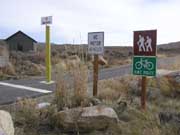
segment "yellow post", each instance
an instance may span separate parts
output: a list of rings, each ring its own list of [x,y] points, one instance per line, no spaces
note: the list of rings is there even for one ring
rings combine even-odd
[[[51,80],[51,53],[50,38],[50,26],[46,25],[46,76],[47,82],[50,82]]]

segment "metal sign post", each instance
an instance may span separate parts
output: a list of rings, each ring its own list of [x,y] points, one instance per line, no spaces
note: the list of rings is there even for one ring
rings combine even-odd
[[[49,24],[52,24],[52,16],[47,16],[49,17],[42,17],[41,19],[41,23],[42,25],[46,25],[46,36],[45,34],[46,40],[46,61],[45,59],[46,63],[46,80],[49,84],[51,81],[51,52],[50,37],[50,28]]]
[[[93,77],[93,96],[97,96],[98,92],[98,58],[100,54],[101,56],[104,52],[104,32],[90,32],[92,33],[88,33],[88,53],[94,55],[93,70],[94,68]]]
[[[145,76],[156,76],[156,61],[157,63],[156,56],[156,50],[157,34],[157,30],[148,30],[144,31],[135,31],[134,34],[134,42],[133,49],[134,53],[133,62],[133,71],[132,71],[134,75],[141,75],[142,77],[141,86],[142,84],[141,95],[141,107],[144,111],[146,108],[146,93],[147,77]]]
[[[50,82],[51,80],[51,52],[50,37],[50,26],[47,25],[46,28],[46,74],[47,82]]]

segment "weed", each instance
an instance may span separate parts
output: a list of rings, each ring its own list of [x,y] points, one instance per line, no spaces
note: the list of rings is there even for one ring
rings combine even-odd
[[[74,102],[72,103],[76,103],[78,107],[85,99],[86,97],[87,99],[88,94],[87,96],[88,82],[88,71],[87,66],[83,65],[85,64],[80,63],[78,67],[77,65],[77,67],[73,69],[72,73],[73,77],[73,80],[74,84],[73,82],[74,94],[73,98]]]
[[[87,66],[86,66],[78,60],[77,61],[75,60],[66,60],[66,62],[62,64],[58,64],[60,65],[57,67],[56,77],[57,75],[56,80],[57,84],[56,85],[55,100],[54,100],[58,107],[58,110],[61,110],[65,107],[73,107],[80,106],[81,104],[81,102],[83,102],[87,96],[88,78],[88,70]],[[70,82],[72,83],[69,83]]]
[[[36,107],[37,107],[37,103],[36,100],[30,99],[24,99],[17,102],[17,103],[15,115],[15,123],[19,125],[19,124],[25,126],[24,128],[28,129],[28,128],[32,129],[36,128],[39,124],[38,117],[39,119],[39,112]]]

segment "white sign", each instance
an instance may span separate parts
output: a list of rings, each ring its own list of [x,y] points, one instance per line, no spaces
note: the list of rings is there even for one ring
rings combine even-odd
[[[88,33],[88,53],[91,54],[103,54],[104,52],[104,32],[91,32],[93,33]]]
[[[41,20],[41,24],[43,25],[52,24],[52,16],[48,16],[46,17],[42,17]]]

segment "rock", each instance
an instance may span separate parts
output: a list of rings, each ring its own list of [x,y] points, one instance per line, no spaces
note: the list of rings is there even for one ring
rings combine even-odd
[[[10,114],[8,112],[0,110],[0,135],[14,135],[14,128],[12,118]]]
[[[120,99],[118,99],[116,104],[115,105],[115,109],[118,114],[126,110],[128,105],[127,101],[125,101],[127,100],[121,97],[118,98]]]
[[[101,102],[98,98],[94,98],[94,97],[90,99],[90,103],[91,101],[92,105],[96,106],[94,105],[97,105],[101,104]]]
[[[119,112],[124,112],[127,108],[127,102],[125,101],[121,101],[118,103],[118,107],[117,108]]]
[[[37,106],[38,109],[41,109],[46,108],[51,105],[49,104],[51,103],[45,102],[41,103],[40,102]]]
[[[80,116],[82,112],[82,108],[74,108],[76,109],[71,109],[58,112],[55,116],[56,126],[57,127],[62,130],[64,130],[64,132],[75,132],[77,129],[76,124],[77,126],[77,121]]]
[[[170,123],[176,124],[180,125],[180,113],[170,112],[160,112],[159,115],[160,122],[161,124]]]
[[[113,105],[113,107],[117,114],[120,121],[124,121],[127,122],[130,120],[127,120],[128,118],[122,114],[126,113],[127,109],[128,109],[128,105],[127,101],[126,101],[121,98],[119,98],[116,104]]]
[[[56,121],[56,125],[57,127],[65,132],[77,132],[75,131],[82,132],[90,132],[96,130],[103,130],[107,128],[112,124],[110,123],[118,123],[119,120],[117,115],[115,111],[112,108],[104,106],[94,106],[92,107],[78,108],[66,110],[67,111],[62,111],[58,112],[55,116]]]

